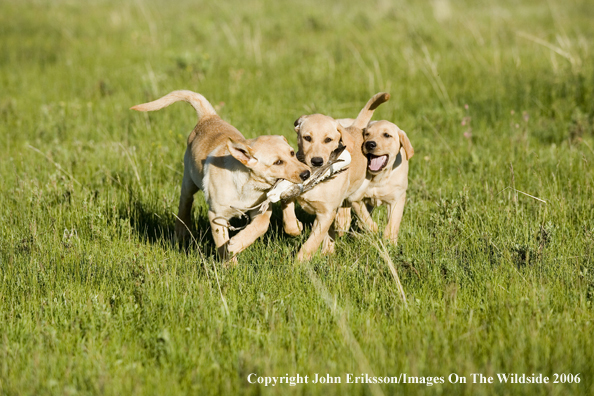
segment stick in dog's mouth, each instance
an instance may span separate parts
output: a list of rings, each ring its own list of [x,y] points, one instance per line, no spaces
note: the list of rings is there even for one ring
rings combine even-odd
[[[372,154],[367,154],[368,160],[368,169],[373,172],[377,172],[380,171],[386,166],[388,162],[389,156],[387,155],[376,156]]]
[[[257,209],[262,213],[268,209],[270,203],[277,202],[282,199],[283,200],[294,198],[314,188],[317,184],[334,177],[338,174],[346,171],[351,162],[351,157],[349,152],[345,150],[347,146],[341,145],[331,154],[329,160],[326,164],[316,169],[307,180],[300,184],[296,184],[284,179],[278,179],[275,185],[267,192],[267,197],[262,203],[250,208],[242,208],[232,207],[243,213],[249,210]]]

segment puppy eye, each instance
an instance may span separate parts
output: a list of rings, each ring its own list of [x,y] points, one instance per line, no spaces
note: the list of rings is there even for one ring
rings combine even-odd
[[[387,133],[385,133],[382,135],[386,138],[390,138],[392,136]]]
[[[302,138],[306,141],[311,142],[311,140],[312,140],[310,136],[305,136]]]
[[[275,163],[274,161],[274,165],[282,165],[283,163],[283,161],[279,159],[279,161],[278,159]]]
[[[295,156],[295,152],[293,151],[290,152],[291,157],[294,157]]]
[[[329,143],[333,140],[332,139],[328,137],[328,139],[327,137],[324,141],[324,143]]]

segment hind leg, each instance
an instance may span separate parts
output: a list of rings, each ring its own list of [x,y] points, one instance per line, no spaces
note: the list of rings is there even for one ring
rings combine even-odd
[[[180,243],[188,240],[190,236],[191,216],[191,212],[194,198],[194,194],[198,191],[198,188],[192,180],[186,166],[185,168],[181,189],[178,214],[176,221],[175,232],[175,238],[178,243]]]

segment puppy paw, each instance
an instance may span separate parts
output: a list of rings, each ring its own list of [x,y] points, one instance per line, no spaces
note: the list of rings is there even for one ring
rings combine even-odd
[[[177,240],[184,240],[189,239],[191,235],[188,226],[178,219],[176,220],[175,229],[175,236]]]
[[[324,246],[322,250],[322,254],[327,255],[329,255],[334,254],[335,250],[335,246],[334,243],[332,243],[325,246]]]
[[[386,235],[385,238],[386,241],[391,244],[396,245],[397,245],[398,239],[398,235]]]
[[[243,250],[241,244],[234,238],[232,238],[228,241],[227,246],[227,255],[230,257],[235,257],[239,252]]]
[[[326,235],[323,241],[322,246],[322,254],[325,255],[329,255],[334,253],[335,249],[335,240],[328,235]]]
[[[338,226],[340,225],[335,225],[335,231],[338,237],[342,237],[350,232],[350,223],[348,226],[344,227]]]
[[[308,261],[312,258],[313,254],[308,252],[303,252],[305,251],[300,250],[297,256],[297,262],[303,262]]]
[[[351,223],[352,217],[351,218],[350,208],[340,208],[337,213],[337,215],[335,218],[335,227],[337,234],[341,237],[349,231]]]
[[[284,226],[284,232],[291,236],[296,236],[300,235],[303,230],[303,223],[297,220],[295,222],[285,223]]]
[[[358,224],[365,230],[369,232],[376,233],[379,231],[378,225],[372,220],[371,219],[368,221],[362,221]]]
[[[173,245],[179,247],[183,248],[187,248],[191,239],[191,235],[186,228],[181,229],[176,227],[176,228],[173,240]]]
[[[233,256],[223,262],[223,266],[227,269],[232,268],[238,265],[238,261],[237,256]]]

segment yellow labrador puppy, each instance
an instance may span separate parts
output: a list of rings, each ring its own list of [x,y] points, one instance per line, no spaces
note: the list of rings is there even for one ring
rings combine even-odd
[[[383,120],[370,122],[363,132],[364,143],[362,149],[368,161],[366,179],[357,192],[353,193],[351,200],[352,208],[366,227],[372,231],[377,232],[378,228],[377,224],[373,221],[367,208],[367,204],[372,208],[383,204],[387,205],[388,221],[383,237],[396,244],[402,218],[408,184],[408,161],[414,154],[414,150],[409,139],[404,131],[391,122]],[[350,222],[350,213],[347,217],[340,218],[340,227],[347,227]],[[347,124],[352,120],[341,118],[340,122]]]
[[[229,241],[229,219],[243,215],[240,209],[251,208],[260,203],[266,198],[266,192],[280,179],[285,179],[298,184],[310,177],[310,171],[306,165],[298,161],[292,148],[283,136],[262,136],[247,141],[238,130],[220,118],[209,102],[201,95],[191,91],[183,90],[172,92],[157,100],[132,107],[136,111],[151,111],[158,110],[178,101],[185,101],[191,104],[198,114],[198,122],[188,138],[184,161],[184,172],[181,190],[178,219],[176,223],[176,238],[181,241],[189,236],[188,226],[191,222],[191,211],[194,195],[199,189],[203,190],[209,208],[208,215],[212,233],[219,255],[223,260],[233,257],[251,244],[268,229],[271,213],[271,208],[261,214],[256,211],[249,212],[252,222]]]
[[[370,99],[351,125],[345,128],[341,124],[331,117],[319,114],[301,116],[295,123],[295,130],[298,135],[299,150],[297,155],[301,161],[314,168],[319,167],[327,163],[332,152],[338,148],[341,144],[345,146],[351,156],[351,163],[347,170],[326,181],[321,183],[311,190],[298,197],[297,200],[308,213],[315,213],[316,217],[309,237],[300,250],[297,257],[300,261],[310,259],[323,241],[323,253],[332,253],[334,249],[334,231],[333,224],[337,211],[341,206],[344,200],[350,201],[350,196],[359,189],[365,180],[367,165],[367,158],[362,154],[363,135],[362,130],[369,122],[376,108],[390,98],[388,93],[378,93]],[[283,203],[283,221],[285,231],[292,235],[299,234],[302,228],[301,223],[296,219],[294,209],[294,201]]]

